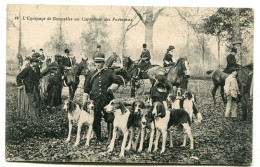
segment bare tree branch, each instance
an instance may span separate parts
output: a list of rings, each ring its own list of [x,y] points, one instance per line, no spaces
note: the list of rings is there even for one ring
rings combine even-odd
[[[198,31],[195,25],[190,21],[185,18],[182,14],[179,9],[175,7],[175,9],[178,13],[179,16],[191,27],[194,31],[195,32],[197,33]]]
[[[161,8],[155,13],[155,14],[152,22],[155,23],[158,17],[163,10],[167,8],[165,7]]]
[[[128,10],[126,15],[125,18],[128,18],[129,13],[130,15],[131,8],[128,9],[130,10]]]
[[[132,5],[132,8],[136,13],[140,19],[145,25],[146,23],[143,17],[139,11],[134,7]]]
[[[139,21],[134,24],[133,23],[136,17],[133,19],[133,20],[128,26],[126,30],[126,33],[128,31],[132,28],[138,24],[139,24],[140,20],[141,19],[137,20]],[[137,15],[136,14],[136,16],[137,16]]]

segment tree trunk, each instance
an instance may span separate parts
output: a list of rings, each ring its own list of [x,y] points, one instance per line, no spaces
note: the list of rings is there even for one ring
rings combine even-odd
[[[122,61],[124,59],[122,59],[125,55],[125,42],[126,34],[125,25],[125,21],[122,22],[121,30],[121,34],[119,47],[121,44],[121,48],[119,50],[119,54],[121,58]]]
[[[153,7],[147,7],[146,10],[145,28],[145,43],[147,44],[147,48],[150,52],[151,56],[151,59],[154,60],[153,51],[153,23],[154,25],[153,18]]]
[[[220,67],[220,37],[221,36],[217,35],[217,39],[218,47],[218,67]]]
[[[202,54],[203,68],[203,77],[205,74],[205,43],[204,34],[202,34]]]
[[[19,6],[19,25],[18,30],[19,28],[18,32],[19,30],[19,36],[18,47],[18,51],[17,55],[18,61],[19,63],[19,58],[21,54],[21,48],[22,34],[21,19],[21,11]]]
[[[233,20],[234,24],[233,35],[232,33],[233,37],[232,35],[233,47],[235,47],[237,50],[237,58],[238,58],[237,62],[242,65],[243,65],[242,60],[241,47],[242,42],[240,30],[240,18],[239,9],[237,8],[238,9],[234,9],[235,14]]]
[[[154,58],[153,51],[153,23],[146,23],[145,26],[145,43],[147,44],[147,48],[150,52],[151,56],[151,59],[154,60],[155,56]]]

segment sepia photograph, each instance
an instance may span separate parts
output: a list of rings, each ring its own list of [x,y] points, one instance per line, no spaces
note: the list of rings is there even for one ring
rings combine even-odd
[[[251,166],[253,157],[253,86],[254,52],[254,8],[214,7],[196,7],[150,6],[110,6],[20,4],[7,4],[6,9],[6,38],[5,143],[5,161],[14,162],[77,164],[120,165],[209,165]]]

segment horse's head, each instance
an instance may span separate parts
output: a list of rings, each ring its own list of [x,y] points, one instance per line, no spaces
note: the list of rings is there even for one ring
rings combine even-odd
[[[179,69],[178,74],[180,76],[184,75],[188,77],[190,77],[189,63],[187,59],[185,58],[180,58],[177,62],[176,66],[178,67],[179,65]]]
[[[88,58],[84,59],[83,57],[81,61],[78,65],[80,68],[78,69],[83,71],[80,71],[81,75],[84,75],[88,73],[89,71],[89,67],[88,69],[89,63],[88,62]]]
[[[117,63],[121,63],[121,59],[120,59],[119,55],[114,52],[113,53],[114,58]]]
[[[129,69],[129,68],[133,62],[130,57],[125,56],[124,58],[123,56],[123,69]]]

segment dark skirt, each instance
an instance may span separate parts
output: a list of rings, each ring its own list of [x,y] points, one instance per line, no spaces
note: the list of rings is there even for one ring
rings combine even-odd
[[[141,61],[139,65],[139,68],[143,71],[145,71],[149,69],[150,67],[151,69],[151,65],[150,61],[146,62],[145,61]]]

